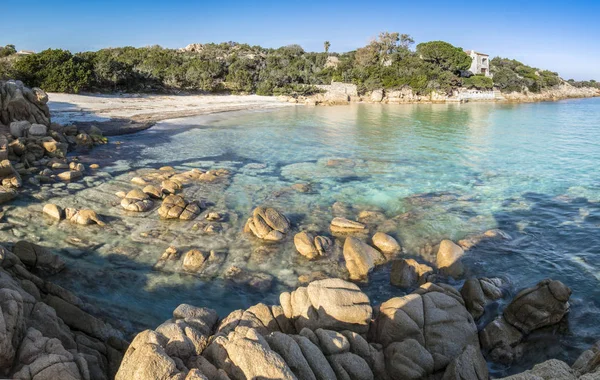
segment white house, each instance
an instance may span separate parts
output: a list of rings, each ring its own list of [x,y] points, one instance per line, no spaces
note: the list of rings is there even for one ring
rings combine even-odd
[[[473,50],[466,50],[465,53],[469,55],[472,59],[472,63],[469,70],[474,74],[482,74],[487,77],[491,77],[490,68],[489,55],[477,52]]]

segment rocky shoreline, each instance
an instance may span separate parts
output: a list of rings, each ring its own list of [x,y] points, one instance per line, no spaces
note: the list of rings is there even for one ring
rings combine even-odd
[[[18,82],[0,82],[0,120],[2,135],[2,202],[6,223],[1,223],[0,234],[9,239],[0,250],[0,338],[0,375],[20,379],[334,379],[489,379],[488,362],[509,365],[520,360],[531,332],[554,326],[568,316],[571,290],[561,282],[547,279],[517,293],[505,307],[498,306],[515,290],[501,278],[468,278],[462,259],[469,249],[487,239],[511,239],[502,231],[492,230],[457,241],[444,240],[427,250],[428,262],[405,257],[401,243],[390,233],[395,222],[376,210],[357,210],[342,204],[333,204],[326,225],[306,225],[277,208],[265,204],[242,217],[226,209],[221,199],[206,200],[204,195],[222,192],[234,174],[226,168],[178,170],[171,167],[147,168],[126,173],[115,183],[106,183],[109,176],[97,165],[85,165],[67,153],[88,150],[107,141],[101,130],[90,125],[77,127],[51,124],[46,95],[41,89],[28,89]],[[271,288],[277,279],[259,269],[270,263],[274,247],[286,244],[297,251],[298,261],[311,266],[298,265],[292,291],[281,292],[278,303],[255,305],[220,317],[215,310],[184,303],[173,310],[173,317],[154,329],[142,331],[128,344],[132,331],[119,320],[119,311],[103,310],[44,278],[63,276],[71,264],[42,245],[46,237],[60,235],[72,256],[92,251],[118,262],[131,257],[146,263],[155,271],[194,276],[204,280],[222,279],[260,292]],[[585,352],[571,366],[553,358],[509,379],[592,379],[600,377],[600,342]],[[366,283],[376,266],[391,265],[390,282],[399,288],[414,291],[374,306],[358,285]],[[177,246],[168,246],[158,258],[143,259],[142,251],[164,246],[164,235],[176,235]],[[247,241],[240,249],[253,252],[239,258],[223,249],[227,237]],[[73,272],[88,277],[90,287],[103,282],[104,272]],[[288,192],[310,192],[310,184],[297,183]],[[25,206],[8,205],[20,192],[25,198]],[[329,160],[327,166],[348,165],[341,160]],[[68,197],[70,190],[80,193],[77,199]],[[134,283],[135,277],[118,279]],[[415,196],[414,202],[428,201]],[[255,267],[245,266],[255,260]]]

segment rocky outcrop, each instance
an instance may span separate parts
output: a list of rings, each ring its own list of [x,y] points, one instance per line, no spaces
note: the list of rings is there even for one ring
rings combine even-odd
[[[72,223],[82,225],[89,225],[96,224],[100,226],[105,226],[105,224],[96,213],[94,210],[86,209],[78,210],[74,208],[66,208],[65,213],[66,219]]]
[[[30,123],[35,123],[50,126],[50,113],[47,105],[48,97],[44,91],[38,88],[30,89],[24,86],[22,82],[18,81],[0,81],[0,123],[8,126],[11,122],[18,121],[27,121]]]
[[[92,315],[86,310],[91,308],[74,295],[64,289],[43,280],[30,272],[27,268],[33,270],[46,269],[57,261],[55,257],[49,261],[50,253],[44,251],[41,247],[25,242],[19,242],[15,247],[16,255],[0,246],[0,377],[13,379],[40,380],[66,379],[81,380],[107,380],[113,378],[119,366],[126,343],[123,339],[123,334],[108,324]]]
[[[569,309],[569,298],[572,291],[561,282],[547,279],[539,282],[536,286],[522,290],[505,309],[502,315],[487,325],[479,334],[482,348],[489,353],[490,358],[494,361],[508,364],[519,358],[522,352],[521,343],[527,334],[537,329],[558,323],[566,314]]]
[[[261,206],[254,209],[251,217],[247,221],[244,228],[244,232],[251,233],[258,238],[267,241],[281,241],[289,231],[291,226],[289,221],[286,216],[274,208]]]
[[[488,379],[486,363],[480,351],[476,327],[458,292],[452,288],[429,283],[408,296],[395,298],[383,303],[374,316],[367,296],[354,284],[338,279],[327,279],[313,282],[290,293],[281,293],[279,305],[258,304],[247,309],[234,311],[218,324],[215,311],[184,305],[179,306],[171,318],[153,331],[148,330],[138,334],[125,355],[116,379],[306,379],[323,380],[336,379],[383,380],[432,378],[449,379]]]

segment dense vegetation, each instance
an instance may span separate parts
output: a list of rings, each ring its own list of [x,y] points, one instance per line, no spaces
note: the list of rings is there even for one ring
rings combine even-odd
[[[314,85],[325,84],[335,81],[356,83],[361,93],[378,88],[391,89],[409,87],[418,93],[425,94],[434,90],[448,93],[459,87],[482,89],[498,88],[504,91],[538,91],[562,83],[557,73],[532,68],[514,60],[495,58],[491,61],[493,79],[479,75],[472,76],[468,70],[472,60],[462,49],[442,41],[435,41],[418,44],[413,50],[414,41],[409,35],[385,32],[365,46],[349,53],[329,53],[330,43],[325,40],[323,53],[305,52],[298,44],[272,49],[231,42],[218,44],[196,45],[193,49],[185,50],[166,49],[159,46],[139,48],[130,47],[103,49],[96,52],[73,53],[58,49],[48,49],[36,54],[15,56],[15,46],[9,45],[0,49],[0,79],[15,78],[24,81],[27,85],[41,87],[48,91],[67,92],[94,91],[105,92],[139,92],[184,91],[254,93],[265,95],[280,94],[305,95],[318,91]]]

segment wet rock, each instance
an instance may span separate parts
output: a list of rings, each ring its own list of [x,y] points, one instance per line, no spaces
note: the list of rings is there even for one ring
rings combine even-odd
[[[93,210],[87,209],[78,210],[73,208],[66,208],[65,211],[66,219],[73,223],[83,225],[97,224],[100,226],[105,226],[105,224]]]
[[[561,282],[549,279],[540,282],[534,287],[525,289],[518,293],[504,311],[503,315],[507,322],[521,330],[526,334],[536,329],[558,323],[569,310],[569,299],[571,294],[571,290]]]
[[[26,265],[31,268],[37,268],[49,274],[54,274],[60,272],[65,266],[64,261],[58,256],[52,253],[47,249],[41,246],[25,241],[18,241],[13,248],[13,253]]]
[[[43,206],[45,207],[42,209],[42,212],[52,218],[57,220],[61,220],[62,219],[64,214],[62,208],[54,204],[50,203],[47,204]]]
[[[0,204],[2,204],[8,202],[12,200],[17,197],[17,192],[13,189],[7,188],[3,186],[0,186]]]
[[[503,292],[501,288],[502,284],[502,280],[495,278],[490,279],[488,278],[471,278],[466,281],[460,291],[468,311],[477,319],[483,315],[486,305],[493,301],[503,297]]]
[[[522,353],[522,341],[531,331],[558,323],[569,310],[569,298],[572,291],[559,281],[548,279],[539,282],[536,286],[522,290],[505,309],[503,315],[488,324],[479,334],[482,347],[486,350],[493,361],[508,364],[519,358]]]
[[[71,181],[79,179],[83,177],[83,173],[80,171],[73,170],[69,170],[58,174],[57,176],[60,180],[67,181]]]
[[[322,256],[325,256],[330,248],[331,248],[333,243],[328,237],[322,236],[315,236],[314,234],[306,232],[300,232],[294,236],[294,243],[297,251],[308,259],[312,260]]]
[[[343,253],[347,268],[350,275],[350,279],[355,280],[366,281],[371,270],[377,265],[384,263],[386,260],[384,256],[378,251],[355,237],[348,237],[344,244]]]
[[[161,184],[162,192],[166,194],[174,194],[182,189],[182,184],[174,180],[163,180]]]
[[[0,163],[0,179],[2,179],[2,186],[6,188],[18,188],[22,186],[22,180],[20,175],[14,168],[9,160],[2,160]]]
[[[141,186],[145,186],[149,184],[142,178],[140,177],[133,177],[130,182],[133,184]]]
[[[74,171],[78,171],[83,173],[85,171],[85,167],[83,164],[75,162],[72,162],[69,164],[69,168]]]
[[[269,290],[272,286],[273,281],[273,277],[266,273],[250,271],[236,266],[231,266],[226,270],[224,274],[224,278],[233,282],[240,285],[246,285],[256,289],[260,291],[265,291]]]
[[[225,217],[223,214],[216,212],[209,212],[206,216],[205,218],[209,221],[223,221]]]
[[[337,331],[350,330],[361,334],[367,332],[372,313],[372,308],[369,303],[369,299],[356,285],[340,279],[326,279],[312,282],[306,287],[301,287],[291,293],[285,292],[280,295],[280,302],[286,317],[292,321],[298,332],[305,328],[312,330],[320,328]]]
[[[182,197],[178,195],[168,195],[163,201],[158,211],[160,218],[165,219],[170,219],[193,220],[200,214],[201,210],[200,206],[197,201],[188,202]]]
[[[88,167],[90,167],[90,169],[96,170],[100,168],[100,165],[96,164],[92,164]]]
[[[443,274],[457,278],[463,275],[464,271],[464,267],[461,260],[464,254],[464,250],[453,242],[449,240],[443,240],[440,244],[437,254],[437,267]]]
[[[492,361],[505,364],[509,364],[521,357],[522,353],[522,347],[520,344],[524,336],[522,332],[510,324],[502,317],[498,317],[488,324],[479,334],[481,344],[482,348],[487,352],[489,357]]]
[[[378,232],[373,235],[372,240],[374,246],[389,259],[391,257],[397,254],[402,250],[398,242],[392,237],[382,232]]]
[[[512,240],[511,236],[505,232],[498,229],[493,229],[483,232],[485,233],[469,236],[458,241],[458,245],[462,247],[464,250],[468,250],[479,244],[483,241],[491,239],[495,239]]]
[[[254,209],[252,217],[248,219],[244,228],[244,232],[251,233],[259,239],[269,241],[279,241],[283,239],[285,235],[290,229],[290,223],[287,217],[274,208],[260,206]]]
[[[161,199],[163,195],[162,191],[156,187],[152,185],[149,185],[144,187],[142,191],[150,197],[156,199]]]
[[[334,233],[345,234],[349,234],[359,232],[365,232],[366,228],[364,224],[344,218],[340,217],[335,217],[331,222],[330,226],[330,230]]]
[[[206,260],[208,255],[206,255],[198,250],[194,249],[189,251],[184,255],[183,260],[182,266],[185,271],[193,272],[197,272],[201,270]]]
[[[407,288],[412,287],[426,283],[430,275],[434,273],[433,268],[425,264],[421,264],[413,259],[401,259],[393,261],[392,265],[390,279],[391,284],[403,288]]]
[[[94,146],[94,141],[91,136],[84,132],[78,134],[75,138],[75,142],[77,146],[86,149],[90,149]]]
[[[121,207],[126,210],[136,212],[145,212],[153,209],[154,203],[146,193],[138,189],[132,189],[121,201]]]

